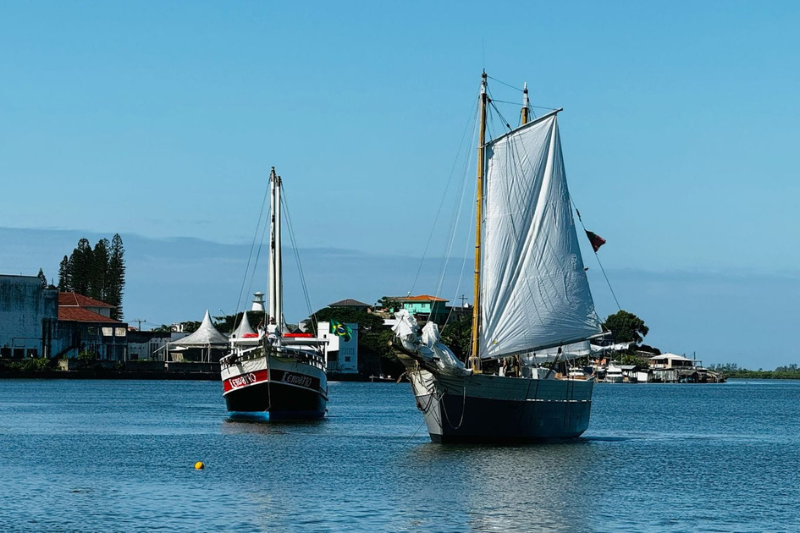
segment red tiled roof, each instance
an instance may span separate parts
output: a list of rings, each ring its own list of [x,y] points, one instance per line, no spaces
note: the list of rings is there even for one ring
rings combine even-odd
[[[434,296],[426,295],[422,295],[418,296],[394,297],[389,299],[401,302],[425,301],[429,301],[433,302],[437,301],[446,302],[450,300],[448,300],[439,298]]]
[[[58,312],[58,321],[89,322],[98,323],[96,322],[122,324],[122,322],[99,314],[84,308],[68,306],[66,307],[59,307]]]
[[[72,292],[59,292],[59,306],[88,307],[114,308],[114,306],[92,298]]]

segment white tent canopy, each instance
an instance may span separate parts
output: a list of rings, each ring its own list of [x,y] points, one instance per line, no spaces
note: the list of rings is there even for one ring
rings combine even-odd
[[[242,313],[241,322],[231,336],[233,338],[243,338],[247,335],[254,335],[255,333],[250,324],[246,313]]]
[[[218,331],[211,322],[210,314],[207,310],[200,326],[195,332],[185,337],[170,343],[172,346],[191,347],[227,346],[228,342],[227,337]]]

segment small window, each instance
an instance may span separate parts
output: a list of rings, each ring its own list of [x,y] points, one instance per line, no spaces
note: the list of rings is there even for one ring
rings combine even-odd
[[[350,356],[346,356],[345,358],[345,362],[349,362],[351,361],[351,357]]]

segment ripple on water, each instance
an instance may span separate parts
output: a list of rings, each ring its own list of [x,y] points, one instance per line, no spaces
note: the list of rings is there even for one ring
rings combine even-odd
[[[443,446],[430,443],[407,385],[342,383],[332,386],[329,419],[304,424],[244,423],[228,420],[217,382],[5,381],[0,388],[0,497],[0,523],[25,530],[129,531],[152,530],[187,531],[228,530],[265,531],[729,531],[800,530],[797,507],[800,491],[792,466],[800,450],[800,383],[705,386],[639,386],[597,387],[589,431],[575,442],[524,446]],[[204,461],[206,469],[194,470],[195,461]]]

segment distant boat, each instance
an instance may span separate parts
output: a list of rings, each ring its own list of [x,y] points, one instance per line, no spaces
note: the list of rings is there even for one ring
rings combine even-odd
[[[555,369],[568,359],[589,354],[589,339],[601,334],[600,322],[596,314],[581,255],[566,182],[556,111],[528,122],[527,89],[523,97],[522,126],[485,143],[487,104],[487,77],[484,72],[481,86],[474,301],[471,352],[467,368],[440,340],[437,324],[429,322],[420,330],[413,316],[401,309],[394,331],[406,352],[414,359],[407,372],[418,407],[422,412],[433,442],[507,442],[579,437],[588,427],[595,378],[580,372],[560,373]],[[498,374],[489,374],[480,368],[491,360],[499,365]],[[502,362],[511,363],[507,372]]]
[[[623,368],[611,362],[606,368],[604,381],[607,383],[623,383],[624,379]]]
[[[248,326],[240,325],[230,340],[230,352],[220,360],[224,396],[229,416],[234,419],[278,420],[315,419],[324,417],[328,398],[326,367],[326,340],[307,334],[289,333],[284,323],[281,242],[281,195],[282,181],[273,168],[270,175],[270,207],[271,211],[269,265],[269,324],[255,332]],[[246,312],[241,319],[247,321]]]
[[[378,375],[370,375],[368,379],[372,382],[396,382],[397,380],[390,375],[386,377],[383,373]]]

